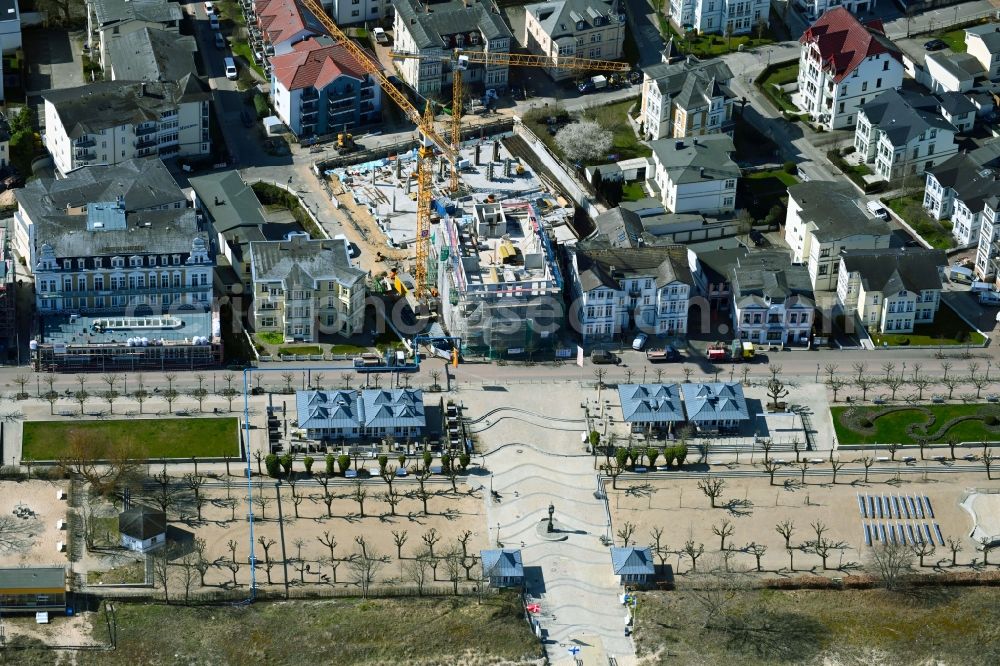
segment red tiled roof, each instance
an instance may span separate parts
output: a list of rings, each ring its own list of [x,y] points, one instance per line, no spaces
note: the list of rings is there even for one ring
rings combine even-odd
[[[311,86],[318,90],[324,88],[343,74],[360,80],[364,79],[366,72],[343,45],[322,45],[312,38],[294,44],[291,52],[275,56],[270,59],[273,75],[288,90],[301,89]],[[378,62],[372,55],[372,62]]]
[[[824,66],[834,72],[836,82],[839,82],[853,71],[868,56],[888,54],[901,62],[902,55],[898,48],[886,37],[881,20],[874,20],[866,24],[860,23],[855,16],[843,7],[837,7],[826,12],[813,24],[807,29],[800,39],[801,44],[816,43]]]
[[[260,0],[254,5],[258,24],[270,44],[277,44],[287,39],[291,39],[304,30],[317,34],[326,34],[321,25],[303,8],[294,0]]]

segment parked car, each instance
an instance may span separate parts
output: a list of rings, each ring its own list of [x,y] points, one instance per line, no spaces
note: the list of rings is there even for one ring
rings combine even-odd
[[[220,32],[216,31],[214,34],[214,39],[215,47],[219,49],[225,49],[226,45],[226,41],[224,37]]]
[[[932,39],[924,43],[924,49],[928,51],[937,51],[946,48],[947,44],[943,41],[939,39]]]
[[[224,59],[225,69],[225,74],[227,79],[234,80],[238,79],[238,74],[235,62],[232,57],[227,57]]]
[[[205,2],[204,5],[206,15],[212,15],[215,13],[214,6],[212,2]]]
[[[591,360],[593,364],[610,364],[617,365],[620,361],[619,357],[612,352],[599,350],[592,353]]]
[[[220,31],[220,23],[218,15],[214,13],[209,15],[210,28],[215,31]]]
[[[869,213],[885,221],[888,221],[890,217],[888,212],[885,207],[884,208],[878,200],[872,200],[866,203],[866,207]]]
[[[385,45],[389,43],[389,39],[384,29],[380,27],[375,27],[372,32],[376,42],[379,44]]]
[[[639,333],[634,339],[632,345],[633,350],[640,351],[643,349],[648,339],[648,335],[644,333]]]

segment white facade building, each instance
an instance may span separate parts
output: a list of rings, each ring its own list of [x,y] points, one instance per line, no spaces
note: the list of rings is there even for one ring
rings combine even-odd
[[[838,271],[837,300],[845,315],[856,316],[866,329],[886,333],[912,333],[915,325],[932,323],[940,305],[940,294],[942,286],[941,269],[948,264],[944,251],[909,248],[898,248],[893,250],[863,251],[855,250],[842,253]]]
[[[437,95],[445,91],[451,94],[452,70],[449,54],[454,48],[502,53],[511,52],[512,34],[504,21],[492,11],[492,5],[483,4],[480,0],[455,0],[433,4],[433,10],[428,14],[417,0],[397,0],[395,4],[394,35],[393,51],[441,57],[428,59],[403,58],[398,67],[401,78],[421,95]],[[487,89],[505,89],[508,84],[508,68],[506,64],[471,65],[462,73],[463,83],[470,91],[475,85]]]
[[[711,134],[682,140],[662,139],[650,143],[653,154],[653,182],[665,208],[672,213],[697,213],[705,215],[712,215],[735,211],[736,184],[742,172],[730,156],[735,149],[732,137],[724,134]]]
[[[733,35],[748,34],[755,31],[760,23],[769,24],[770,4],[765,0],[671,0],[669,8],[670,20],[678,30],[693,30],[701,34],[711,33],[724,34],[728,27]]]
[[[735,97],[728,86],[734,74],[721,59],[702,61],[690,57],[671,63],[662,62],[645,67],[640,110],[643,133],[649,141],[668,137],[683,138],[690,136],[720,133],[733,134],[732,110]]]
[[[21,21],[18,0],[0,0],[0,50],[4,54],[10,53],[22,48]]]
[[[374,24],[389,16],[392,10],[392,3],[388,0],[324,0],[323,4],[329,14],[338,25],[348,25],[367,22]]]
[[[110,42],[132,32],[147,28],[156,29],[179,34],[179,26],[184,14],[179,3],[166,0],[87,0],[88,40],[92,55],[96,54],[102,69],[107,70],[109,66],[108,54]]]
[[[986,75],[990,80],[1000,78],[1000,23],[991,23],[965,28],[965,38],[966,52],[978,60]]]
[[[730,280],[733,305],[731,309],[733,330],[738,339],[763,344],[808,344],[813,326],[815,303],[808,273],[804,266],[791,264],[787,253],[783,251],[752,252],[740,258],[730,271]]]
[[[877,6],[877,0],[795,0],[795,5],[800,8],[807,19],[814,20],[819,17],[829,9],[840,6],[845,8],[855,15],[860,15],[863,13],[869,12]]]
[[[552,2],[525,5],[524,10],[525,31],[523,35],[523,42],[528,52],[549,57],[554,63],[558,63],[560,57],[578,57],[605,60],[616,60],[622,57],[626,27],[625,0],[556,0]],[[577,77],[580,73],[572,69],[546,66],[545,71],[553,79],[558,81]]]
[[[784,239],[791,249],[793,262],[806,264],[814,291],[833,291],[836,287],[840,252],[846,249],[877,249],[889,247],[891,231],[888,223],[867,213],[859,203],[857,191],[847,182],[811,181],[797,184],[788,188],[789,196]]]
[[[960,248],[980,245],[980,231],[986,203],[991,197],[1000,196],[1000,141],[993,140],[970,152],[956,154],[927,172],[923,206],[936,220],[951,219],[952,233]],[[986,271],[987,262],[992,256],[992,250],[982,257],[982,270]],[[982,249],[987,250],[993,246],[990,242]]]
[[[911,91],[890,90],[881,94],[862,108],[859,114],[854,143],[857,153],[863,157],[865,163],[874,164],[873,171],[886,181],[896,181],[905,177],[922,173],[952,156],[959,150],[955,138],[958,129],[942,116],[940,101],[933,96]],[[974,115],[974,107],[968,101],[966,113]]]
[[[578,246],[570,256],[572,288],[579,306],[579,332],[585,345],[595,341],[616,339],[631,332],[641,331],[650,335],[687,335],[688,302],[694,284],[690,265],[697,259],[683,245],[661,247],[588,249]]]
[[[880,93],[901,86],[904,74],[901,52],[885,35],[880,21],[862,25],[846,8],[838,7],[825,12],[800,38],[800,55],[797,98],[800,108],[829,130],[854,127],[861,107]]]
[[[156,156],[164,158],[204,155],[210,153],[209,110],[211,93],[204,81],[191,74],[176,82],[147,82],[103,81],[76,88],[51,90],[43,93],[45,122],[44,144],[52,155],[56,167],[62,176],[82,166],[119,164],[134,158]]]

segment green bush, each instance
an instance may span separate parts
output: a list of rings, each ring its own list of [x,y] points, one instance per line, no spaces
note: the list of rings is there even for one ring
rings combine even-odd
[[[466,452],[462,452],[459,456],[459,465],[462,471],[466,471],[469,466],[471,462],[471,458],[470,454]]]
[[[280,475],[280,468],[278,458],[275,454],[269,454],[265,457],[264,462],[268,475],[273,478],[278,478]]]
[[[677,462],[678,466],[682,466],[685,462],[688,454],[688,448],[686,444],[682,444],[677,447]]]
[[[349,455],[343,454],[337,457],[337,461],[341,474],[345,474],[348,469],[349,469],[351,460]]]
[[[442,471],[446,473],[450,471],[451,465],[451,456],[447,453],[442,453],[441,458],[441,463]]]
[[[290,454],[283,454],[278,460],[278,461],[284,472],[287,476],[291,471],[294,460],[293,456]]]
[[[253,98],[253,104],[258,117],[261,119],[269,115],[270,109],[267,101],[265,97],[262,93],[256,93]]]
[[[335,473],[335,458],[332,454],[328,454],[325,458],[325,472],[326,476],[333,476]]]
[[[786,161],[783,165],[783,170],[787,173],[791,175],[797,175],[797,165],[792,161]]]
[[[313,457],[309,456],[306,456],[303,461],[304,467],[307,474],[311,475],[313,465],[315,461]]]

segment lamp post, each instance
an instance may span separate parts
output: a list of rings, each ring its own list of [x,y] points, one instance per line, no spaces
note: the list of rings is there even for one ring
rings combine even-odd
[[[818,383],[818,378],[820,370],[820,365],[821,364],[817,363],[816,368],[816,372],[815,383]]]
[[[551,533],[554,531],[553,524],[554,507],[551,503],[548,507],[548,517],[549,515],[548,521],[547,532]]]

